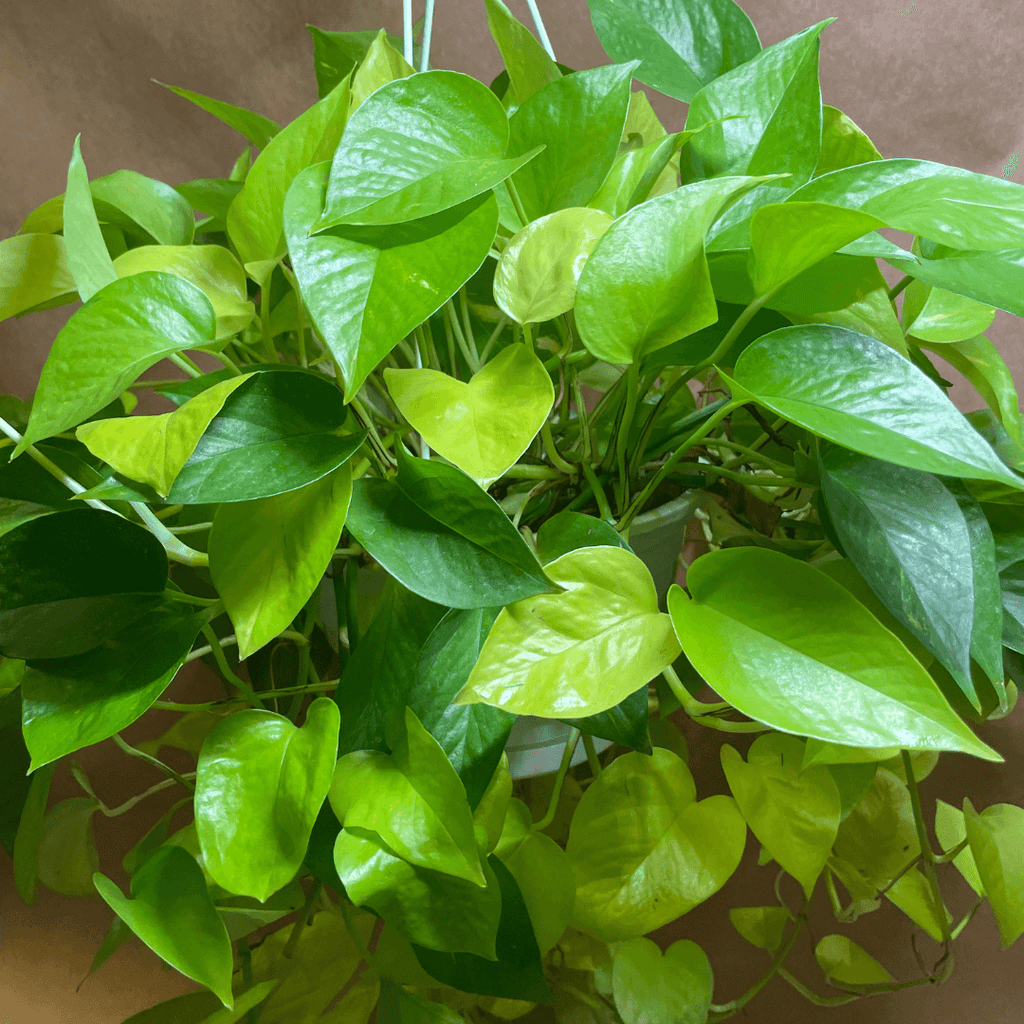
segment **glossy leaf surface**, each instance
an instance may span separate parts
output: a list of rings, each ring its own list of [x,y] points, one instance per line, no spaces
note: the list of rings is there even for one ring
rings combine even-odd
[[[69,266],[80,297],[85,302],[107,285],[117,279],[95,211],[86,168],[80,154],[80,135],[76,138],[67,180],[68,186],[64,202],[64,236]]]
[[[537,532],[536,539],[538,556],[543,564],[547,564],[569,551],[592,546],[611,546],[629,549],[628,545],[611,525],[594,517],[571,511],[564,511],[544,521]]]
[[[450,608],[483,608],[501,606],[554,588],[526,542],[494,500],[458,469],[436,462],[411,457],[400,448],[398,476],[393,480],[360,478],[355,484],[347,526],[352,534],[389,573],[420,596]]]
[[[427,732],[408,708],[397,709],[388,720],[387,738],[392,754],[366,750],[350,752],[338,760],[329,796],[332,809],[343,826],[374,831],[399,856],[413,864],[455,876],[482,887],[486,884],[474,835],[472,817],[461,781],[436,740]]]
[[[164,600],[106,639],[101,645],[72,657],[39,659],[28,662],[22,684],[23,700],[22,723],[24,738],[32,757],[31,770],[116,734],[142,716],[170,683],[185,660],[200,629],[211,619],[206,610],[197,611],[177,601]]]
[[[209,535],[210,574],[229,615],[239,642],[239,657],[243,659],[264,646],[290,624],[314,592],[327,569],[343,529],[352,493],[351,468],[347,464],[313,483],[272,497],[218,506]]]
[[[731,790],[741,812],[757,838],[779,864],[800,882],[808,899],[829,856],[840,822],[840,795],[832,776],[824,766],[812,766],[801,771],[804,744],[796,737],[769,733],[757,738],[749,749],[746,762],[734,748],[725,743],[720,750],[722,765]]]
[[[217,913],[198,864],[188,852],[178,846],[166,845],[154,852],[131,877],[131,897],[126,897],[112,881],[98,872],[92,878],[101,897],[144,943],[165,961],[191,979],[211,989],[226,1007],[234,1005],[231,987],[232,951],[227,931]]]
[[[322,696],[311,703],[301,729],[280,715],[258,709],[247,709],[228,716],[214,727],[204,742],[198,762],[195,798],[196,829],[207,870],[217,883],[230,892],[263,901],[287,883],[301,866],[312,827],[330,788],[336,756],[339,715],[336,704]]]
[[[650,680],[675,659],[680,652],[667,615],[658,611],[656,591],[648,568],[633,554],[625,549],[602,546],[572,550],[544,567],[549,577],[565,589],[563,593],[540,595],[506,605],[498,615],[465,687],[454,700],[458,704],[486,703],[517,714],[530,714],[546,718],[580,717],[608,710]]]
[[[615,1004],[624,1024],[703,1024],[707,1019],[713,992],[713,976],[708,958],[695,942],[686,939],[673,942],[664,952],[648,937],[633,937],[620,944],[615,953],[612,968],[612,987]]]
[[[541,88],[561,77],[560,70],[531,31],[515,18],[501,0],[485,0],[488,26],[508,73],[510,84],[518,104],[522,104]]]
[[[1000,760],[999,755],[975,737],[954,712],[929,675],[910,654],[847,590],[813,567],[776,552],[755,547],[717,550],[696,560],[688,570],[687,583],[691,598],[676,584],[668,592],[668,608],[685,653],[703,678],[726,700],[752,718],[785,732],[856,746],[899,746],[916,749],[961,750],[988,760]]]
[[[0,537],[0,651],[4,656],[23,659],[72,657],[96,646],[158,604],[167,579],[167,556],[159,541],[146,529],[109,512],[88,508],[59,512],[28,521]]]
[[[1009,471],[938,386],[920,370],[879,340],[842,328],[810,325],[783,328],[757,340],[741,354],[734,371],[735,382],[761,404],[819,435],[855,451],[911,468],[945,475],[1000,482],[1024,490],[1024,482]]]
[[[384,369],[384,381],[397,408],[433,449],[485,489],[520,459],[543,425],[555,399],[553,384],[537,355],[523,344],[513,343],[500,351],[466,383],[429,368]]]
[[[14,452],[15,457],[30,444],[73,427],[111,403],[147,369],[170,354],[211,343],[215,336],[215,316],[210,302],[197,286],[169,274],[149,272],[112,282],[79,309],[58,333],[40,375],[28,426]],[[97,335],[105,339],[102,346],[95,345]]]
[[[666,0],[588,0],[593,26],[606,52],[613,61],[643,60],[633,75],[640,81],[665,94],[687,103],[707,84],[757,55],[762,50],[757,31],[744,11],[732,0],[713,0],[700,4],[681,4]]]
[[[393,81],[381,87],[353,113],[332,162],[323,214],[312,229],[316,233],[340,224],[389,225],[425,218],[460,204],[495,186],[529,159],[533,153],[507,160],[508,122],[499,100],[487,87],[470,76],[452,71],[434,70]]]
[[[963,809],[967,835],[977,870],[998,925],[1003,947],[1008,947],[1024,933],[1024,809],[1007,803],[993,804],[978,814],[969,800],[965,799]]]
[[[964,812],[942,800],[936,800],[935,831],[936,837],[944,852],[948,852],[968,838],[966,828]],[[985,889],[969,844],[952,862],[966,881],[979,896],[985,896]]]
[[[566,850],[578,881],[573,926],[606,942],[642,935],[679,917],[718,891],[739,865],[745,843],[746,826],[732,797],[714,796],[698,802],[692,777],[680,757],[663,748],[655,748],[651,757],[633,751],[614,760],[584,794],[574,815]]]
[[[314,46],[314,66],[317,82],[319,99],[325,97],[334,87],[363,61],[379,33],[372,30],[351,32],[326,31],[307,24]],[[398,36],[386,35],[391,47],[402,47],[402,41]]]
[[[43,233],[19,234],[0,241],[0,320],[26,312],[40,305],[73,300],[77,291],[68,258],[67,246],[62,236]]]
[[[415,68],[404,59],[403,53],[404,47],[401,40],[394,39],[382,28],[373,39],[352,78],[350,113],[355,111],[367,98],[380,88],[393,81],[411,76],[415,73]]]
[[[844,112],[830,105],[822,104],[822,143],[821,152],[815,170],[815,177],[846,167],[881,159],[881,155],[868,137]]]
[[[329,165],[320,162],[297,176],[285,202],[284,220],[288,249],[307,306],[317,328],[340,365],[347,402],[351,400],[369,373],[415,327],[444,304],[480,267],[494,238],[497,221],[497,202],[489,192],[440,213],[405,224],[380,227],[338,226],[311,238],[308,234],[318,219],[325,200]]]

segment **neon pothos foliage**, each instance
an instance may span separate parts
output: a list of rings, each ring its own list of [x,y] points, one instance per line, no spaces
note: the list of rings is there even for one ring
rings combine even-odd
[[[1021,316],[1024,186],[926,160],[885,159],[845,113],[822,103],[817,68],[825,20],[767,48],[734,0],[583,0],[611,63],[575,71],[556,61],[538,14],[535,34],[498,0],[480,3],[504,67],[491,84],[429,65],[429,41],[311,29],[318,101],[289,124],[174,86],[252,144],[224,177],[168,185],[127,169],[91,181],[85,161],[101,140],[73,140],[65,193],[41,205],[0,248],[0,319],[82,300],[53,342],[32,401],[0,396],[0,836],[26,904],[45,888],[104,900],[114,913],[93,971],[133,935],[203,989],[144,1011],[133,1022],[447,1022],[512,1019],[543,1003],[623,1024],[721,1021],[738,1012],[789,959],[815,901],[831,902],[840,930],[817,943],[814,961],[843,1000],[906,986],[841,929],[887,900],[947,950],[962,928],[947,908],[936,863],[950,860],[993,914],[1004,946],[1024,932],[1022,808],[983,799],[923,804],[918,786],[945,751],[1001,762],[983,723],[1011,712],[1024,679],[1024,437],[1014,376],[984,334],[997,308]],[[742,938],[768,954],[764,976],[742,995],[712,971],[715,954],[686,939],[661,950],[646,936],[725,889],[754,838],[780,900],[728,912]],[[166,778],[117,808],[105,805],[72,755],[108,739],[111,759],[143,758]],[[179,798],[124,857],[127,890],[96,846],[93,825],[171,787]],[[164,699],[185,663],[202,660],[227,688],[194,705]],[[725,786],[700,793],[685,737],[702,728],[725,734],[712,754]],[[681,584],[671,582],[687,523],[698,516],[706,545]],[[634,80],[690,105],[686,123],[662,125]],[[934,353],[979,393],[968,416],[951,403]],[[51,803],[51,779],[70,770],[85,795]],[[882,226],[914,234],[909,253],[876,234]],[[129,744],[121,733],[154,717],[150,739]],[[924,980],[945,981],[952,958],[944,955]],[[530,765],[545,742],[554,749],[546,771]],[[878,259],[906,274],[891,290]],[[175,379],[148,379],[167,360]]]

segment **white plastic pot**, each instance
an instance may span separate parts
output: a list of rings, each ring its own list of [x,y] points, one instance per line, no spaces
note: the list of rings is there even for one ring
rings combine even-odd
[[[659,606],[664,611],[667,592],[675,576],[676,562],[683,545],[687,525],[706,496],[699,492],[690,492],[636,518],[630,527],[627,539],[630,546],[651,572],[658,596]],[[505,748],[513,780],[557,771],[571,727],[557,720],[521,715],[514,724]],[[364,568],[360,571],[359,589],[361,594],[379,593],[384,583],[384,574]],[[321,588],[321,611],[325,621],[335,621],[336,607],[332,581],[325,579]],[[587,758],[582,740],[577,746],[571,763],[576,766]],[[595,749],[600,752],[611,746],[611,741],[594,738]]]

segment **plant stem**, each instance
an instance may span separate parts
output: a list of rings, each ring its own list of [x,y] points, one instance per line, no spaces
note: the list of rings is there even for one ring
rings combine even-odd
[[[806,999],[814,1005],[825,1007],[841,1006],[860,998],[859,994],[836,997],[821,997],[805,986],[784,968],[780,966],[776,973],[787,982]]]
[[[167,588],[164,592],[165,599],[180,601],[184,603],[193,604],[206,607],[211,607],[219,603],[219,599],[199,597]]]
[[[300,366],[308,367],[305,338],[304,315],[305,307],[295,275],[281,263],[282,270],[292,287],[296,300],[296,330],[300,359]]]
[[[541,430],[543,445],[550,461],[564,474],[574,477],[578,472],[577,467],[565,460],[559,453],[552,436],[550,422],[545,420]]]
[[[202,631],[211,646],[211,651],[220,670],[225,679],[235,685],[243,694],[246,698],[258,708],[266,710],[264,703],[251,687],[233,672],[229,665],[223,652],[221,643],[217,638],[211,626],[207,624],[203,626]]]
[[[481,366],[485,364],[492,347],[500,336],[508,323],[509,318],[503,314],[497,325],[481,351],[480,356],[480,360]]]
[[[500,478],[548,480],[560,479],[564,474],[550,467],[521,464],[516,464],[508,469]]]
[[[299,917],[293,926],[288,939],[282,951],[282,956],[288,959],[292,958],[299,940],[307,924],[310,909],[323,889],[323,883],[317,880],[306,899]]]
[[[633,420],[635,415],[639,385],[639,364],[634,361],[627,371],[625,411],[615,439],[616,459],[618,467],[621,492],[621,498],[618,510],[622,513],[629,501],[628,480],[626,464],[626,452]]]
[[[584,733],[582,738],[588,762],[594,778],[597,778],[603,770],[596,751],[592,736],[588,734]]]
[[[752,449],[720,437],[706,439],[703,447],[712,448],[725,448],[731,451],[739,452],[747,456],[747,460],[738,464],[742,465],[746,461],[753,461],[773,469],[778,473],[793,472],[793,467],[763,455]],[[723,468],[732,468],[730,463]]]
[[[174,536],[145,504],[141,502],[130,502],[130,504],[153,534],[163,545],[169,558],[179,563],[194,566],[209,566],[209,555],[196,550],[186,545]]]
[[[573,754],[582,734],[578,728],[572,728],[566,742],[547,810],[543,818],[531,826],[533,831],[544,831],[552,822],[556,814],[565,777],[568,772]]]
[[[236,364],[227,356],[226,352],[223,351],[218,353],[210,353],[218,360],[235,376],[241,376],[242,372]]]
[[[726,732],[741,733],[768,731],[769,727],[755,721],[741,722],[727,721],[715,717],[718,713],[732,709],[731,705],[725,702],[709,704],[700,701],[693,697],[682,683],[671,664],[663,670],[662,674],[676,698],[682,706],[685,713],[694,721],[707,727]]]
[[[170,533],[177,536],[183,534],[199,532],[212,528],[212,522],[205,522],[188,525],[168,528]]]
[[[445,310],[453,330],[456,340],[469,368],[471,375],[476,373],[479,368],[479,362],[476,353],[472,351],[469,340],[464,332],[463,326],[460,322],[458,312],[453,302],[450,298],[445,305]]]
[[[419,69],[421,73],[427,71],[429,67],[429,57],[431,44],[433,16],[434,10],[434,0],[426,0],[426,5],[424,19],[423,38],[421,46],[421,59]]]
[[[306,605],[306,616],[302,633],[302,641],[299,647],[299,663],[297,677],[300,686],[307,682],[309,673],[312,668],[310,638],[316,624],[320,601],[320,591],[318,586],[314,591]],[[286,716],[294,723],[297,717],[304,699],[304,693],[295,693]]]
[[[348,639],[348,649],[350,657],[355,653],[359,640],[358,603],[358,572],[359,564],[358,557],[353,557],[347,561],[345,569],[345,578],[347,589],[346,612],[346,620]]]
[[[614,525],[615,521],[613,516],[605,493],[592,467],[588,461],[582,461],[581,465],[584,475],[596,499],[601,517],[610,524]]]
[[[260,295],[260,314],[262,338],[267,360],[272,363],[280,363],[281,361],[273,343],[270,324],[270,298],[269,294],[272,272],[268,275],[265,285],[261,286]]]
[[[557,61],[546,31],[544,24],[537,6],[537,0],[527,0],[528,7],[537,30],[538,36],[544,48],[553,61]]]
[[[190,360],[181,353],[170,353],[167,358],[194,379],[203,376],[202,371]]]
[[[511,177],[505,178],[505,184],[515,211],[520,220],[522,226],[524,227],[530,223],[530,221],[526,214],[523,204]]]
[[[706,369],[717,364],[722,357],[727,354],[749,321],[771,296],[767,294],[753,300],[742,312],[719,344],[708,357],[694,366],[684,375],[687,381],[693,379]]]
[[[247,698],[241,697],[226,700],[192,704],[157,701],[151,707],[157,710],[163,710],[181,713],[205,712],[239,703],[245,703]],[[274,691],[275,696],[283,696],[298,693],[309,693],[326,692],[337,688],[339,680],[335,679],[299,687],[280,688]]]
[[[629,526],[651,495],[669,472],[689,449],[700,440],[707,436],[731,412],[743,404],[743,400],[734,398],[724,405],[681,443],[628,509],[616,527],[620,533]]]
[[[904,275],[887,293],[890,301],[894,300],[914,279],[911,275]]]
[[[801,486],[812,486],[808,484],[802,484],[796,479],[750,473],[741,473],[725,469],[723,467],[697,463],[695,467],[697,472],[711,476],[717,475],[746,484],[764,487],[773,487],[789,489],[797,488]]]
[[[126,754],[144,761],[152,765],[191,792],[195,791],[194,785],[173,769],[157,758],[133,747],[123,740],[117,732],[110,737]]]

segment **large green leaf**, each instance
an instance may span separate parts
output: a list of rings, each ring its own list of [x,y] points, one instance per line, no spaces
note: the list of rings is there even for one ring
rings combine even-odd
[[[496,940],[497,959],[493,961],[471,953],[445,953],[413,945],[417,960],[429,975],[446,985],[468,992],[553,1005],[554,998],[545,976],[538,946],[526,904],[513,875],[497,856],[492,855],[486,859],[499,884],[501,895],[501,913]]]
[[[881,159],[881,155],[866,134],[843,111],[823,103],[822,108],[822,144],[821,151],[815,170],[815,177],[846,167]]]
[[[614,222],[598,241],[581,272],[576,291],[575,321],[585,346],[597,358],[613,364],[627,364],[715,322],[717,312],[703,244],[707,230],[728,203],[770,177],[728,177],[691,184],[637,206]]]
[[[725,744],[720,749],[722,765],[732,793],[742,814],[758,839],[774,860],[800,882],[808,900],[829,856],[840,822],[841,801],[837,786],[826,766],[811,766],[801,771],[805,744],[796,737],[773,733],[757,738],[749,750],[746,762],[731,745]]]
[[[159,602],[167,580],[168,564],[164,548],[148,530],[104,510],[85,508],[53,513],[27,522],[0,537],[0,653],[7,657],[26,659],[70,657],[88,651],[145,614]]]
[[[466,383],[430,368],[383,369],[384,381],[398,410],[433,449],[485,489],[516,463],[540,431],[554,403],[555,394],[551,379],[535,352],[523,344],[515,343],[506,346]]]
[[[79,134],[76,138],[67,178],[68,186],[64,203],[64,237],[67,250],[68,263],[80,297],[84,303],[104,287],[117,279],[97,217],[89,185],[87,171],[81,156]]]
[[[215,314],[208,298],[197,286],[169,273],[147,272],[112,282],[75,312],[55,338],[39,378],[28,426],[13,453],[15,458],[29,445],[77,425],[119,397],[144,371],[170,354],[212,343],[216,334]]]
[[[555,212],[532,222],[512,237],[503,250],[494,273],[494,299],[505,313],[518,323],[537,323],[553,319],[571,309],[575,302],[577,283],[583,267],[592,250],[612,222],[612,217],[602,210],[574,207]]]
[[[713,974],[708,958],[697,944],[690,940],[676,940],[663,953],[655,942],[645,937],[633,937],[617,946],[612,967],[612,990],[617,1010],[625,1024],[706,1024],[713,993]]]
[[[310,705],[301,729],[283,716],[259,709],[247,709],[227,716],[207,735],[198,760],[195,799],[196,830],[207,870],[217,883],[233,894],[250,896],[262,902],[292,879],[302,862],[313,825],[330,787],[336,756],[339,709],[328,697],[319,697]]]
[[[821,485],[829,517],[846,554],[889,611],[944,664],[968,697],[980,711],[980,700],[971,679],[972,654],[993,680],[1001,677],[1001,643],[1002,621],[994,541],[981,507],[965,489],[952,480],[947,486],[935,476],[861,456],[842,448],[831,448],[821,459]]]
[[[395,40],[396,46],[391,42],[393,38],[382,28],[373,39],[352,79],[350,113],[355,111],[364,101],[378,89],[393,81],[411,76],[415,73],[415,68],[405,60],[403,55],[404,47],[400,40]]]
[[[658,747],[650,757],[634,751],[616,758],[586,790],[573,818],[566,850],[574,869],[577,885],[573,926],[608,943],[641,935],[676,919],[718,891],[739,865],[745,844],[746,826],[733,798],[719,795],[697,802],[694,781],[684,762],[674,752]]]
[[[328,567],[345,523],[352,492],[351,468],[347,463],[324,477],[298,489],[255,500],[219,505],[209,535],[210,574],[234,626],[240,660],[248,657],[286,629],[309,600]]]
[[[23,734],[32,758],[31,770],[118,733],[140,717],[163,692],[179,670],[202,626],[211,620],[208,610],[196,611],[178,601],[164,600],[92,649],[72,657],[38,659],[27,662],[23,683]]]
[[[553,81],[536,92],[520,105],[510,119],[509,157],[524,156],[543,144],[545,149],[510,178],[520,197],[527,216],[531,220],[563,208],[586,206],[601,185],[615,159],[629,104],[631,75],[638,62],[632,62],[576,72]]]
[[[84,443],[93,454],[101,458],[117,472],[152,487],[161,497],[166,497],[182,468],[192,455],[201,437],[223,406],[226,398],[248,378],[244,375],[232,377],[208,389],[170,413],[91,421],[77,427],[76,437]]]
[[[0,241],[0,320],[27,312],[37,307],[62,304],[73,300],[77,292],[68,257],[67,246],[62,236],[43,233],[18,234]]]
[[[180,97],[190,101],[237,131],[258,149],[264,150],[281,129],[277,123],[263,116],[232,104],[202,95],[186,89],[156,82]]]
[[[723,175],[759,175],[787,172],[791,177],[763,187],[739,199],[719,221],[714,234],[723,235],[735,225],[738,244],[729,231],[729,241],[742,246],[747,230],[745,222],[759,206],[784,200],[793,190],[811,179],[821,151],[822,106],[818,75],[820,34],[836,18],[828,18],[754,54],[750,59],[706,84],[690,101],[686,124],[688,129],[719,121],[692,139],[684,154],[703,179]],[[683,181],[692,180],[684,168]]]
[[[339,364],[347,401],[351,401],[370,372],[416,326],[438,309],[480,268],[493,241],[497,224],[497,204],[492,193],[482,194],[448,210],[417,221],[383,227],[338,226],[312,238],[308,235],[323,209],[330,165],[320,162],[297,175],[285,201],[284,220],[288,249],[304,299],[316,326]]]
[[[976,738],[955,713],[930,676],[891,632],[885,629],[851,593],[817,569],[781,553],[761,548],[744,547],[720,550],[700,557],[688,569],[687,584],[691,598],[675,583],[668,592],[668,608],[683,650],[702,677],[726,700],[748,716],[779,731],[854,746],[898,746],[912,749],[959,750],[989,760],[1003,760],[996,752]]]
[[[976,337],[990,327],[995,317],[995,311],[993,307],[944,289],[937,288],[923,281],[914,280],[905,291],[901,315],[901,321],[905,334],[920,342],[946,345]]]
[[[754,58],[762,50],[757,31],[744,11],[732,0],[707,0],[699,4],[680,3],[672,0],[588,0],[593,27],[611,60],[619,62],[635,59],[643,61],[633,74],[638,80],[669,96],[689,104],[703,87],[734,68]]]
[[[408,941],[437,951],[475,953],[489,960],[496,959],[495,943],[502,906],[498,881],[486,860],[480,862],[488,885],[483,887],[467,880],[410,863],[395,854],[376,833],[357,828],[340,831],[334,846],[334,862],[348,898],[357,905],[369,907]]]
[[[363,478],[355,482],[347,527],[354,537],[389,573],[420,596],[450,608],[485,608],[499,606],[556,589],[530,548],[492,497],[456,468],[434,461],[413,458],[399,445],[399,468],[395,480]]]
[[[413,864],[455,876],[482,887],[486,885],[474,834],[472,816],[461,781],[436,740],[423,727],[409,708],[397,708],[388,718],[386,738],[392,754],[366,750],[350,752],[338,760],[329,796],[332,809],[343,826],[374,831],[399,856]]]
[[[187,246],[141,246],[131,249],[117,257],[113,264],[117,276],[122,278],[149,271],[169,273],[190,281],[201,289],[211,302],[217,320],[216,341],[229,338],[241,331],[253,320],[254,306],[247,296],[245,271],[227,248],[217,245],[191,245]]]
[[[963,808],[967,835],[976,867],[998,925],[1003,947],[1009,947],[1024,933],[1024,809],[1007,803],[993,804],[980,813],[975,811],[970,801],[965,798]]]
[[[680,651],[667,616],[658,611],[656,590],[649,570],[635,554],[621,548],[602,546],[572,550],[544,567],[548,577],[566,589],[562,593],[544,594],[507,604],[498,615],[465,686],[455,698],[457,704],[485,703],[514,713],[549,718],[581,717],[609,710],[674,662]]]
[[[508,73],[509,81],[517,104],[522,104],[541,88],[561,77],[561,71],[531,31],[515,18],[501,0],[486,0],[488,26]]]
[[[229,208],[227,218],[228,235],[244,265],[275,259],[285,252],[282,234],[285,197],[294,179],[308,166],[331,159],[339,141],[347,118],[350,99],[349,83],[346,78],[328,94],[277,133],[250,168],[243,188]]]
[[[1024,221],[1024,186],[1014,182],[926,160],[890,159],[864,163],[831,172],[804,184],[787,199],[793,202],[822,202],[859,210],[881,219],[890,228],[922,236],[958,249],[988,251],[1019,247]]]
[[[331,165],[323,214],[311,229],[316,233],[340,224],[391,225],[428,217],[458,205],[494,187],[536,154],[534,150],[515,159],[504,158],[508,142],[508,121],[499,99],[485,86],[470,76],[452,71],[434,70],[389,82],[366,99],[352,115]]]
[[[194,858],[180,846],[166,845],[154,852],[131,877],[131,897],[127,898],[111,880],[98,872],[92,877],[97,890],[105,901],[145,944],[170,965],[186,976],[211,989],[226,1007],[233,1007],[231,977],[233,968],[231,943],[223,921],[218,916],[202,873]]]
[[[351,32],[326,31],[307,23],[306,28],[312,38],[314,49],[314,66],[318,89],[318,97],[322,99],[327,95],[352,71],[363,61],[378,34],[372,30]],[[388,40],[392,46],[401,47],[403,42],[399,37],[387,35]]]
[[[430,1000],[421,995],[408,991],[385,976],[381,983],[380,1010],[381,1019],[396,1024],[460,1024],[464,1017],[448,1005]]]
[[[620,547],[630,550],[629,545],[611,525],[594,517],[571,511],[564,511],[544,521],[536,535],[537,552],[542,564],[548,564],[569,551],[592,546],[607,546]]]
[[[341,392],[320,374],[289,366],[256,366],[236,391],[232,389],[175,479],[166,499],[173,504],[216,504],[257,500],[291,492],[322,479],[350,460],[366,438],[366,431],[345,432],[348,414]],[[194,386],[173,397],[183,406],[195,391],[193,399],[234,378],[211,374],[187,383]],[[115,480],[87,492],[102,497],[124,496],[134,500],[147,500],[145,494]]]
[[[734,395],[748,396],[787,419],[845,447],[902,466],[943,475],[995,481],[1024,491],[1024,479],[1013,474],[935,383],[909,361],[878,340],[843,328],[821,325],[797,325],[772,332],[750,345],[736,362]]]

